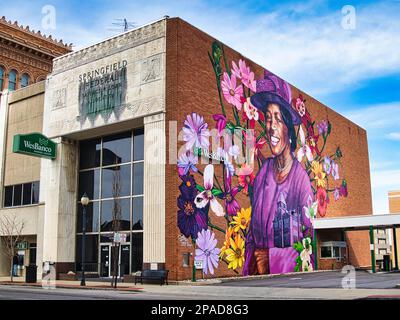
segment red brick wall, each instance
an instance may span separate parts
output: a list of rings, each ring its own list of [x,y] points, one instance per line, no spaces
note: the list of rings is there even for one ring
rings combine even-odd
[[[215,123],[211,115],[220,112],[218,93],[215,76],[207,53],[211,51],[211,44],[215,39],[178,18],[167,20],[167,82],[166,93],[167,121],[177,121],[178,132],[182,126],[187,114],[194,112],[203,115],[211,130]],[[333,154],[338,146],[342,149],[343,156],[339,174],[347,180],[349,196],[336,202],[331,198],[326,217],[368,214],[372,214],[372,208],[367,140],[366,131],[356,125],[306,94],[292,86],[292,97],[296,97],[300,91],[307,100],[306,105],[313,118],[319,121],[325,119],[329,120],[332,124],[332,132],[330,136],[324,153]],[[166,264],[171,273],[171,279],[189,279],[191,275],[191,268],[182,268],[182,253],[192,250],[180,244],[178,237],[180,233],[177,224],[177,209],[176,200],[179,194],[179,188],[180,180],[177,172],[176,165],[167,165],[166,176],[167,199],[166,224],[167,243],[166,252]],[[355,235],[348,236],[354,260],[355,266],[368,265],[369,244],[368,232],[359,232]],[[264,68],[249,60],[225,45],[225,53],[228,61],[244,59],[256,75],[256,79],[262,78]],[[221,263],[215,276],[234,276],[235,273],[227,269],[225,263]],[[221,227],[226,227],[226,221],[222,218],[218,219],[210,212],[213,217],[213,223]],[[250,207],[247,197],[238,197],[242,207]],[[217,236],[221,247],[223,242],[223,236],[218,231]],[[222,173],[217,171],[222,166],[215,166],[217,177]],[[268,148],[264,148],[264,154],[268,155]],[[227,111],[228,117],[233,118],[232,114]],[[169,152],[166,159],[170,159]],[[197,181],[202,185],[203,181]],[[169,132],[167,136],[169,142]]]

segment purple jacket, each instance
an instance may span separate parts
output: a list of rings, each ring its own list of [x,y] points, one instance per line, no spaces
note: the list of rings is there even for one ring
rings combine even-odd
[[[274,242],[274,232],[273,223],[276,213],[278,205],[278,201],[284,200],[288,211],[295,210],[301,215],[301,224],[305,226],[304,233],[300,233],[300,240],[311,231],[311,222],[306,216],[304,212],[304,208],[307,204],[308,198],[314,199],[309,176],[300,163],[295,158],[291,169],[285,181],[281,183],[277,183],[274,175],[273,162],[273,158],[268,158],[261,167],[254,181],[254,193],[252,204],[252,215],[249,232],[246,239],[246,246],[245,261],[243,271],[243,275],[249,275],[249,267],[254,257],[254,250],[257,248],[269,248],[269,263],[270,273],[282,273],[293,272],[296,264],[296,259],[299,253],[290,246],[286,247],[275,247]]]

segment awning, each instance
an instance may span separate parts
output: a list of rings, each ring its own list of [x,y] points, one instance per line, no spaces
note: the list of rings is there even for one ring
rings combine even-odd
[[[312,221],[314,229],[318,230],[325,229],[367,229],[371,226],[375,228],[387,228],[400,227],[400,213],[396,214],[374,215],[347,216],[345,217],[325,218],[317,218]]]

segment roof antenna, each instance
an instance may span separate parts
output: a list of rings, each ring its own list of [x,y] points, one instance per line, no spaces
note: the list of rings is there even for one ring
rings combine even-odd
[[[109,28],[108,30],[112,31],[125,32],[131,29],[133,29],[137,27],[138,25],[134,22],[130,22],[125,18],[123,19],[114,19],[115,21],[119,21],[117,22],[113,22],[112,25],[116,27],[114,28]]]

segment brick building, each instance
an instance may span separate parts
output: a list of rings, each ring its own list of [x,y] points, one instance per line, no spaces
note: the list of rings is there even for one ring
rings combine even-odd
[[[54,58],[72,51],[71,45],[64,44],[61,40],[52,39],[52,35],[48,36],[42,35],[40,31],[30,30],[29,26],[24,27],[16,21],[13,23],[9,21],[3,16],[0,20],[0,92],[4,89],[15,90],[45,79],[48,74],[52,71],[52,62]]]
[[[388,195],[389,205],[389,212],[392,214],[396,214],[400,213],[400,191],[390,191]],[[393,229],[391,233],[392,245],[392,264],[395,265],[396,261],[396,257],[394,249],[394,241],[398,242],[397,243],[397,260],[399,256],[400,258],[400,230],[396,230],[395,233],[395,237],[394,235],[394,231]]]
[[[4,148],[1,154],[1,214],[13,214],[30,221],[23,235],[25,243],[36,243],[34,257],[39,267],[38,274],[53,265],[59,278],[69,271],[81,271],[83,228],[85,223],[86,270],[96,276],[108,277],[114,272],[110,257],[119,256],[119,274],[124,277],[144,269],[168,269],[173,280],[191,279],[194,271],[199,278],[203,273],[192,270],[196,258],[210,277],[339,268],[348,263],[361,268],[371,268],[368,230],[313,230],[314,221],[372,214],[369,163],[366,131],[305,93],[180,18],[166,18],[54,59],[46,88],[39,86],[27,87],[18,92],[5,92],[0,117],[4,132],[0,139]],[[222,127],[240,136],[238,148],[215,149],[219,142],[207,137]],[[14,143],[24,140],[27,145],[38,145],[41,150],[50,150],[53,142],[58,154],[32,158]],[[275,219],[275,200],[256,206],[275,193],[280,201],[280,219]],[[86,224],[83,220],[81,197],[85,192],[89,198]],[[113,245],[114,231],[127,235],[118,248]],[[22,113],[29,104],[36,105],[35,117]],[[254,147],[249,129],[253,124],[258,136]],[[282,166],[276,162],[284,152],[275,151],[282,146],[286,156]],[[201,134],[210,141],[211,150],[206,150]],[[272,240],[274,232],[282,234],[282,242]],[[204,155],[194,163],[192,152],[199,152]],[[237,159],[249,156],[245,162],[229,158],[236,151]],[[0,262],[0,273],[7,273],[7,265]],[[268,99],[256,108],[257,97]],[[213,188],[207,180],[214,171]],[[116,202],[119,208],[119,218],[114,217]],[[32,132],[42,132],[38,142]],[[114,188],[116,181],[121,181],[122,188]],[[281,108],[270,116],[270,108]],[[269,162],[273,169],[262,171]],[[195,240],[203,239],[194,250]],[[31,255],[29,245],[24,255]],[[223,159],[212,164],[211,159]]]

